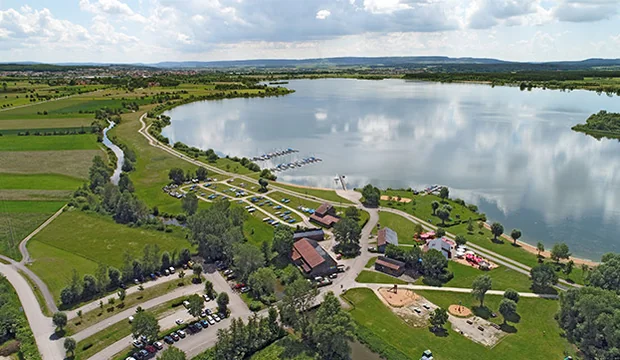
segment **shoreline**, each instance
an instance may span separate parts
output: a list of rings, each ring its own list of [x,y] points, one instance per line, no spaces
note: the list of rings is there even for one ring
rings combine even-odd
[[[300,189],[307,189],[324,190],[335,191],[338,189],[333,189],[309,186],[310,185],[301,185],[277,180],[272,182],[277,184],[279,183],[288,186],[295,187]],[[598,266],[600,262],[589,259],[571,256],[570,259],[577,265],[585,264],[591,267]],[[535,255],[538,255],[538,251],[535,245],[523,241],[517,240],[517,243],[523,250]],[[186,105],[196,102],[214,100],[216,99],[198,99],[198,98],[193,101],[187,102],[182,102],[178,104],[172,104],[158,113],[162,114],[179,106]],[[512,243],[515,241],[506,234],[502,234],[502,238]],[[550,258],[550,252],[546,250],[540,254],[546,258]],[[438,82],[440,81],[416,79],[410,79],[415,81],[432,82]],[[487,229],[490,229],[490,225],[485,222],[484,225]],[[282,95],[287,95],[295,91],[287,88],[285,88],[291,92]],[[514,86],[509,84],[499,85],[497,86]],[[468,82],[472,82],[477,83],[474,81],[463,81],[463,83]],[[409,79],[400,78],[405,81]],[[256,98],[260,96],[252,96]],[[161,130],[160,128],[159,134],[161,134]],[[244,96],[237,96],[242,98]],[[487,83],[486,85],[491,85]]]

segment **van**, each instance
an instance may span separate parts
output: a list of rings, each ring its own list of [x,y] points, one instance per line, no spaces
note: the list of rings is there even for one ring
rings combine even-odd
[[[173,273],[174,275],[175,271],[174,267],[170,266],[172,267],[169,267],[169,270],[172,275]]]

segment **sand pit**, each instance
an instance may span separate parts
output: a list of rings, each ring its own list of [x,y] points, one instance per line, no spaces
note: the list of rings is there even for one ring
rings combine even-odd
[[[412,200],[413,199],[405,198],[391,197],[386,195],[382,195],[380,198],[380,200],[387,201],[395,201],[403,203],[410,203]]]
[[[414,302],[418,297],[412,290],[404,289],[398,289],[396,294],[392,288],[382,288],[378,290],[381,295],[390,306],[397,307],[402,307],[407,306]]]
[[[470,309],[464,306],[458,305],[450,305],[448,310],[450,314],[460,317],[468,317],[472,315],[472,313]]]

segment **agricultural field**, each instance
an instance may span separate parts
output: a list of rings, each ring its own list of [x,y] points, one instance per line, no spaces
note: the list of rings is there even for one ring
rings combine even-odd
[[[137,258],[142,258],[143,249],[146,244],[157,244],[162,251],[173,251],[191,247],[182,229],[173,228],[173,233],[167,233],[141,228],[134,228],[117,224],[110,218],[95,214],[91,214],[78,211],[69,211],[64,213],[33,238],[28,244],[28,249],[34,261],[31,268],[49,287],[54,296],[58,299],[60,292],[70,278],[74,268],[81,275],[88,273],[93,274],[96,267],[100,264],[121,268],[125,250]]]
[[[342,297],[354,307],[349,311],[358,326],[358,337],[373,350],[391,359],[410,359],[419,358],[424,350],[430,349],[438,359],[449,360],[463,359],[463,354],[474,354],[477,359],[487,360],[500,359],[561,359],[565,357],[565,353],[575,355],[567,340],[561,337],[561,331],[553,317],[559,306],[557,300],[522,298],[518,305],[519,322],[509,324],[506,328],[512,331],[498,344],[492,348],[485,347],[462,336],[446,325],[448,329],[445,335],[437,336],[426,328],[416,328],[408,325],[377,298],[372,289],[349,289]],[[477,308],[478,303],[468,294],[433,291],[419,291],[418,293],[436,305],[446,308],[450,305],[460,303],[472,309],[476,315],[497,323],[502,323],[501,315],[494,319],[490,317],[491,312],[498,312],[499,303],[502,297],[487,295],[485,302],[486,308]]]
[[[6,136],[2,136],[0,151],[47,151],[78,150],[92,150],[101,148],[97,141],[97,134],[84,134],[82,135],[66,135],[44,136],[20,136],[14,135]]]
[[[0,252],[5,255],[17,260],[21,260],[21,255],[18,250],[18,245],[20,241],[62,207],[65,203],[61,201],[9,201],[2,199],[0,201]]]

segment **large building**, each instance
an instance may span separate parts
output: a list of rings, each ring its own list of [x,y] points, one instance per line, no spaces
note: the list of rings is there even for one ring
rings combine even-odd
[[[328,228],[332,227],[336,223],[341,219],[336,215],[336,210],[331,204],[327,203],[322,203],[324,204],[320,205],[310,217],[310,220]]]
[[[378,231],[377,236],[377,250],[382,253],[384,253],[386,248],[387,244],[390,244],[398,246],[398,240],[397,233],[388,227],[384,227]]]
[[[327,276],[337,271],[337,262],[319,245],[317,241],[306,238],[304,238],[295,242],[291,254],[291,259],[302,271],[307,277]]]
[[[294,233],[293,237],[294,241],[304,238],[312,239],[313,240],[320,241],[324,240],[324,234],[325,236],[323,229],[308,229],[308,230],[297,232]]]
[[[375,270],[383,272],[396,277],[400,276],[404,273],[405,269],[405,263],[400,261],[396,260],[383,256],[379,256],[375,262]]]

